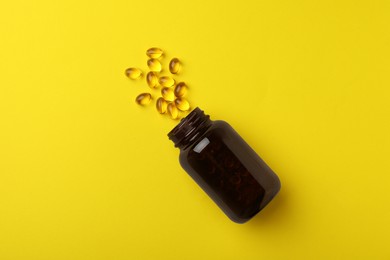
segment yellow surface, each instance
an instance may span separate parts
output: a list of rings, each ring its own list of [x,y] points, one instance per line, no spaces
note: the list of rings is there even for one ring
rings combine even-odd
[[[133,1],[72,1],[2,1],[0,14],[0,259],[292,259],[389,259],[390,211],[390,138],[390,1]],[[199,106],[216,119],[226,120],[244,137],[281,178],[282,190],[272,203],[253,220],[243,225],[231,223],[178,165],[178,152],[165,135],[176,123],[158,115],[153,105],[144,109],[133,103],[136,94],[148,90],[145,81],[133,82],[123,76],[126,67],[139,66],[146,72],[146,48],[158,45],[166,51],[165,70],[169,58],[178,57],[183,60],[183,72],[177,79],[185,80],[191,88],[188,97],[193,106]]]

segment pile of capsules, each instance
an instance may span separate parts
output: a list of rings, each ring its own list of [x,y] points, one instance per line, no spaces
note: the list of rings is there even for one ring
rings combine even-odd
[[[163,49],[154,47],[147,50],[146,54],[149,58],[147,61],[147,65],[150,71],[146,75],[146,81],[148,86],[152,89],[157,89],[161,87],[161,96],[156,101],[156,109],[161,114],[168,114],[173,119],[178,119],[185,115],[184,114],[190,110],[190,104],[184,97],[188,89],[188,87],[185,82],[176,83],[175,79],[171,76],[163,76],[159,74],[162,72],[162,66],[161,61],[164,55]],[[143,73],[141,69],[132,67],[125,70],[125,75],[132,80],[138,80],[143,77]],[[146,92],[138,95],[135,100],[137,104],[144,106],[150,104],[153,99],[152,94]],[[180,60],[177,58],[173,58],[169,63],[169,70],[172,75],[176,75],[179,74],[182,66]]]

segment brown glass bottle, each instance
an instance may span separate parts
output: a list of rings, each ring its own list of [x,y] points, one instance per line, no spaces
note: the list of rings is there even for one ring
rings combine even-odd
[[[238,134],[229,124],[223,121],[212,121],[209,116],[204,114],[199,108],[195,108],[189,115],[182,119],[178,125],[167,135],[180,150],[180,155],[179,160],[182,167],[214,201],[232,221],[239,223],[243,223],[249,220],[271,201],[280,189],[280,181],[276,175],[255,152]]]

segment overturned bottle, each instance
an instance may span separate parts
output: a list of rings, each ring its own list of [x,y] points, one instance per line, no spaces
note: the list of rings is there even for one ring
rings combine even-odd
[[[256,153],[238,134],[229,124],[223,121],[212,121],[209,116],[204,114],[199,108],[195,108],[191,113],[181,120],[179,124],[167,135],[173,141],[176,147],[180,149],[180,155],[179,160],[182,167],[213,200],[232,221],[239,223],[243,223],[249,220],[271,201],[280,189],[280,182],[277,176]]]

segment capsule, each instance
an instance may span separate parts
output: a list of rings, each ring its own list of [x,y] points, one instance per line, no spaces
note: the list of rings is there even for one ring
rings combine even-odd
[[[149,48],[146,52],[146,55],[151,58],[160,58],[163,54],[163,53],[162,49],[154,47],[153,48]]]
[[[178,119],[179,117],[179,111],[173,103],[169,103],[167,107],[167,110],[172,119]]]
[[[183,97],[186,93],[188,88],[185,82],[180,82],[175,86],[174,91],[174,93],[176,97]]]
[[[190,105],[188,101],[185,98],[179,97],[177,98],[176,98],[174,102],[176,107],[180,110],[183,111],[188,111],[190,109]]]
[[[172,89],[172,88],[167,87],[163,87],[161,90],[162,97],[167,101],[171,102],[174,101],[174,93]]]
[[[157,99],[156,104],[156,108],[159,113],[162,114],[166,113],[167,109],[168,102],[163,98],[161,97]]]
[[[140,69],[136,68],[129,68],[125,70],[125,75],[131,79],[138,79],[142,77],[142,71]]]
[[[137,104],[142,105],[146,105],[150,103],[152,99],[152,97],[150,93],[142,93],[138,95],[135,100]]]
[[[164,76],[159,78],[159,84],[164,87],[170,87],[174,85],[175,85],[175,80],[172,78],[168,76]]]
[[[178,58],[174,58],[170,61],[169,65],[169,69],[172,74],[176,74],[180,71],[181,67],[181,63],[179,59]]]
[[[150,70],[154,72],[161,72],[162,68],[162,66],[159,60],[155,59],[152,58],[147,61],[147,64]]]
[[[147,83],[150,88],[156,88],[158,84],[158,77],[155,72],[152,71],[147,73],[146,78]]]

